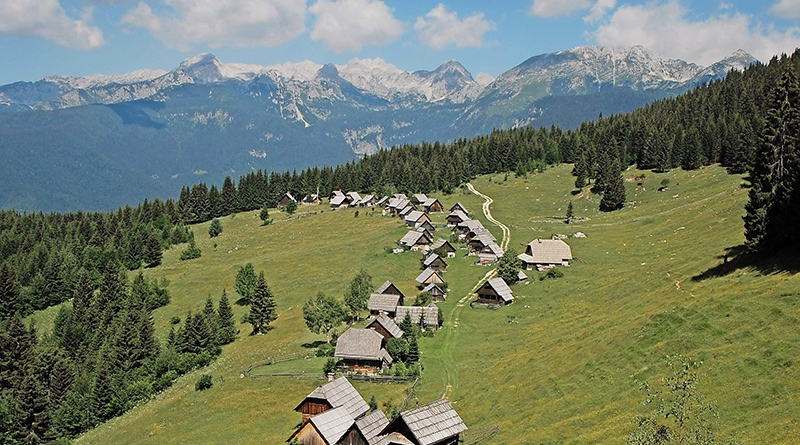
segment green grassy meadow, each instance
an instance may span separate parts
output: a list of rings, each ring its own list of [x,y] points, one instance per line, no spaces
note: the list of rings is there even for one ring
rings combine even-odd
[[[538,281],[539,273],[529,271],[529,282],[512,286],[518,301],[499,310],[474,309],[460,301],[491,268],[476,266],[461,250],[444,275],[452,292],[442,304],[446,325],[435,337],[420,339],[423,374],[409,405],[423,404],[447,395],[469,427],[500,425],[492,443],[621,443],[630,430],[632,416],[646,412],[638,386],[644,379],[656,384],[666,371],[663,356],[680,353],[703,362],[700,392],[718,404],[717,432],[745,443],[794,443],[800,433],[800,380],[795,361],[800,354],[800,275],[743,268],[722,276],[697,281],[692,278],[722,263],[725,248],[743,243],[742,215],[747,196],[740,176],[727,175],[721,167],[647,175],[644,180],[626,183],[629,204],[619,211],[606,214],[598,211],[599,196],[572,193],[571,166],[562,165],[524,179],[502,174],[477,178],[475,188],[493,198],[492,215],[511,228],[511,246],[519,252],[535,237],[584,232],[587,238],[568,240],[576,258],[561,279]],[[172,303],[153,312],[158,334],[165,338],[171,317],[201,310],[208,294],[216,300],[225,287],[233,300],[235,272],[248,261],[264,272],[278,303],[279,318],[269,334],[249,337],[249,325],[241,325],[241,336],[208,368],[191,373],[152,400],[80,437],[78,443],[283,443],[301,417],[292,410],[321,380],[284,378],[239,378],[244,369],[269,357],[312,351],[307,345],[325,338],[307,331],[300,313],[303,301],[321,290],[340,298],[359,267],[368,269],[376,287],[389,278],[413,299],[420,260],[418,253],[385,254],[407,230],[399,219],[362,210],[329,211],[326,206],[302,207],[294,217],[273,211],[274,225],[261,226],[255,211],[223,218],[224,233],[212,241],[207,235],[208,222],[193,228],[203,257],[187,262],[178,261],[180,247],[164,253],[164,265],[146,272],[149,276],[169,278]],[[375,393],[379,403],[401,403],[409,385],[356,383],[366,400]],[[319,358],[259,367],[262,372],[312,372],[322,364]],[[446,208],[460,200],[476,216],[483,199],[461,190],[441,200]],[[195,393],[194,384],[201,373],[214,374],[214,387]],[[568,225],[560,221],[572,199],[578,222]],[[667,191],[657,192],[663,178],[671,180]],[[499,239],[503,233],[478,216]],[[36,315],[40,327],[53,315]],[[627,170],[626,177],[640,176],[641,172]],[[445,215],[432,218],[439,227]],[[234,306],[238,318],[246,308]]]

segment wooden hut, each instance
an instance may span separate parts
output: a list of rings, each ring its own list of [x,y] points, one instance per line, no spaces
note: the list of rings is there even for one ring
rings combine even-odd
[[[438,272],[441,271],[445,271],[447,267],[447,263],[437,254],[433,253],[426,258],[423,262],[423,268],[430,268]]]
[[[447,258],[454,258],[456,255],[456,251],[455,247],[451,245],[448,241],[442,238],[439,238],[431,245],[430,249],[433,251],[440,250],[444,252]]]
[[[542,239],[540,238],[531,242],[527,245],[525,253],[518,255],[518,258],[522,261],[524,270],[544,270],[559,266],[568,266],[572,256],[570,246],[562,240]]]
[[[440,302],[446,300],[446,292],[440,287],[437,284],[431,283],[421,290],[424,292],[430,294],[433,302]]]
[[[429,213],[442,213],[444,210],[442,203],[438,199],[434,198],[429,198],[422,203],[422,206],[425,211]]]
[[[432,283],[436,284],[440,284],[444,283],[444,281],[439,273],[435,270],[429,267],[419,274],[416,280],[419,284],[420,288],[422,288]]]
[[[424,229],[428,231],[429,233],[433,234],[436,230],[436,228],[431,221],[427,220],[417,225],[416,229]]]
[[[302,423],[305,424],[311,417],[334,408],[344,407],[353,417],[358,417],[370,410],[368,405],[348,380],[343,376],[322,385],[309,394],[294,410],[303,415]]]
[[[391,318],[395,318],[396,307],[403,304],[403,299],[402,295],[386,294],[371,294],[368,301],[368,308],[371,316],[378,316],[382,313],[385,314]]]
[[[512,303],[514,299],[511,289],[502,278],[494,278],[487,281],[477,292],[479,303],[496,304],[502,306]]]
[[[400,295],[400,303],[402,306],[403,300],[405,297],[404,295],[391,281],[387,280],[374,292],[377,294],[385,294]]]
[[[292,195],[290,191],[286,191],[279,199],[277,202],[277,205],[282,207],[287,205],[291,202],[297,202],[297,201]]]
[[[459,210],[454,211],[450,212],[446,218],[447,223],[448,227],[455,227],[459,224],[470,219],[465,213]]]
[[[400,241],[400,245],[405,246],[413,250],[422,250],[427,251],[429,247],[433,240],[432,236],[429,232],[425,232],[409,231]]]
[[[492,242],[481,248],[478,252],[478,258],[479,256],[478,264],[483,265],[489,265],[497,263],[500,259],[504,252],[496,243]]]
[[[437,328],[439,325],[439,309],[433,302],[428,306],[423,307],[419,306],[398,306],[396,320],[403,320],[407,314],[408,314],[413,324],[426,328]]]
[[[345,369],[349,372],[360,372],[368,374],[374,374],[379,373],[392,364],[392,358],[383,347],[385,338],[373,329],[350,329],[346,330],[337,340],[334,357],[340,359]]]
[[[430,223],[430,217],[425,213],[421,211],[415,211],[412,211],[405,215],[404,219],[407,225],[411,227],[417,228],[424,222]]]
[[[449,210],[450,212],[459,211],[463,212],[465,215],[469,215],[469,213],[465,206],[462,203],[458,202],[452,206]]]
[[[416,193],[418,194],[413,194],[410,199],[410,201],[416,205],[419,205],[423,203],[428,200],[428,198],[425,194],[421,193]]]
[[[387,437],[388,441],[379,443],[388,443],[422,445],[456,445],[460,442],[461,434],[468,428],[447,399],[441,399],[434,402],[402,412],[391,422],[386,426],[378,437]],[[400,442],[401,438],[409,442]]]
[[[365,329],[372,329],[384,336],[386,340],[393,338],[399,338],[403,336],[403,332],[391,318],[384,314],[380,314],[376,317],[365,326]]]

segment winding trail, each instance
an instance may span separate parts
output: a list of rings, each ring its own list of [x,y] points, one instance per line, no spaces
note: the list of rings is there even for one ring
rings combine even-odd
[[[506,250],[510,241],[510,229],[504,224],[494,218],[491,213],[489,206],[493,203],[493,199],[489,196],[477,191],[471,183],[466,183],[467,186],[471,192],[485,199],[483,206],[483,212],[486,218],[491,222],[501,228],[503,235],[500,245],[501,249]]]
[[[458,371],[453,357],[454,345],[458,331],[460,315],[464,308],[474,296],[480,286],[487,280],[497,276],[497,271],[495,267],[484,275],[466,295],[459,300],[451,315],[453,321],[450,327],[444,332],[444,354],[447,358],[440,360],[443,366],[447,375],[447,383],[441,397],[446,398],[450,396],[453,390],[453,384],[456,383]],[[501,249],[506,250],[510,241],[510,230],[506,225],[495,219],[492,215],[489,207],[493,202],[492,198],[476,190],[471,183],[466,183],[467,187],[475,194],[485,199],[483,206],[483,212],[486,218],[491,222],[501,228],[503,235],[500,245]]]

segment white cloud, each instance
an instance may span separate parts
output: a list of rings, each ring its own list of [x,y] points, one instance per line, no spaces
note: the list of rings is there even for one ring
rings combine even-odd
[[[622,6],[615,11],[608,23],[599,27],[593,34],[598,44],[620,46],[642,45],[653,49],[667,57],[678,58],[706,65],[716,62],[738,49],[744,49],[763,61],[769,60],[773,55],[791,51],[800,44],[800,28],[792,28],[784,32],[778,31],[771,27],[765,27],[754,21],[750,15],[738,13],[713,16],[706,19],[693,21],[687,17],[687,10],[676,1],[672,0],[665,3],[650,3],[646,5]]]
[[[310,35],[312,40],[322,41],[328,47],[338,52],[350,50],[358,50],[364,45],[384,45],[397,39],[403,32],[402,23],[393,16],[392,10],[383,1],[375,0],[319,0],[308,9],[316,18]]]
[[[533,4],[529,12],[529,15],[541,17],[553,17],[569,15],[577,11],[588,9],[592,6],[592,0],[534,0]]]
[[[607,11],[613,9],[616,5],[616,0],[599,0],[591,7],[590,14],[583,18],[586,23],[595,23],[605,17]]]
[[[770,11],[774,14],[780,17],[785,18],[795,19],[800,18],[800,0],[779,0],[771,7]]]
[[[444,5],[439,4],[423,17],[419,17],[413,28],[418,31],[420,40],[425,44],[434,49],[441,50],[453,45],[460,47],[480,47],[485,46],[483,39],[485,33],[496,28],[495,22],[486,20],[483,13],[476,13],[460,21],[456,12],[447,11]]]
[[[266,47],[279,45],[301,34],[305,30],[306,0],[163,0],[171,8],[172,13],[159,14],[153,11],[149,5],[142,2],[121,19],[121,23],[144,29],[154,37],[163,41],[167,47],[187,51],[197,44],[206,44],[213,48],[225,45],[244,47]]]
[[[96,49],[104,45],[102,31],[93,24],[92,12],[90,8],[85,10],[79,19],[74,19],[68,16],[58,0],[5,0],[0,2],[0,34],[6,34],[18,36],[44,38],[62,46],[82,50]]]

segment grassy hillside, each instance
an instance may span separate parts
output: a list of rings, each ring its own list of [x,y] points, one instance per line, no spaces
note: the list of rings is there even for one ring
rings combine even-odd
[[[697,282],[693,278],[722,263],[725,249],[743,242],[741,219],[746,193],[739,178],[714,167],[692,172],[650,173],[642,183],[627,182],[629,206],[608,215],[597,211],[598,197],[572,194],[570,166],[560,166],[526,179],[496,175],[475,180],[476,189],[493,197],[492,214],[511,228],[511,246],[521,251],[525,242],[559,233],[584,232],[588,238],[568,240],[577,259],[558,280],[538,281],[534,271],[528,283],[513,286],[518,302],[499,310],[473,309],[459,302],[488,270],[459,255],[446,274],[453,292],[442,306],[448,321],[436,337],[420,340],[424,374],[410,403],[426,403],[447,394],[470,428],[498,424],[501,428],[491,443],[620,443],[631,428],[631,417],[646,412],[638,386],[641,381],[657,382],[667,369],[661,358],[678,352],[703,361],[701,392],[718,403],[717,431],[749,443],[789,443],[797,438],[800,385],[794,362],[800,351],[797,320],[800,309],[800,276],[745,268]],[[147,273],[171,280],[172,303],[154,314],[159,335],[167,335],[169,317],[200,309],[207,295],[217,298],[224,287],[231,293],[236,269],[247,262],[264,271],[277,299],[280,316],[269,335],[250,337],[244,324],[242,336],[208,369],[188,375],[160,396],[78,439],[82,443],[283,442],[300,418],[291,409],[320,382],[312,380],[238,378],[244,368],[267,357],[311,350],[302,345],[321,339],[304,328],[300,305],[319,290],[339,297],[359,267],[367,267],[376,286],[389,278],[410,294],[419,265],[417,254],[391,255],[382,251],[405,233],[399,220],[352,210],[336,212],[309,207],[289,219],[276,213],[276,224],[262,228],[254,212],[223,219],[225,230],[217,240],[206,239],[207,224],[195,227],[203,257],[189,262],[178,262],[178,250],[165,253],[164,265]],[[377,394],[379,403],[403,401],[406,385],[359,384],[363,395]],[[208,391],[196,393],[192,386],[202,371],[223,379]],[[480,211],[480,198],[462,193],[444,200],[447,207],[458,199],[474,212]],[[569,201],[574,199],[576,216],[587,219],[568,226],[554,217],[564,214]],[[656,191],[665,177],[671,180],[667,192]],[[297,369],[315,368],[300,362]],[[500,238],[501,232],[485,223]]]

